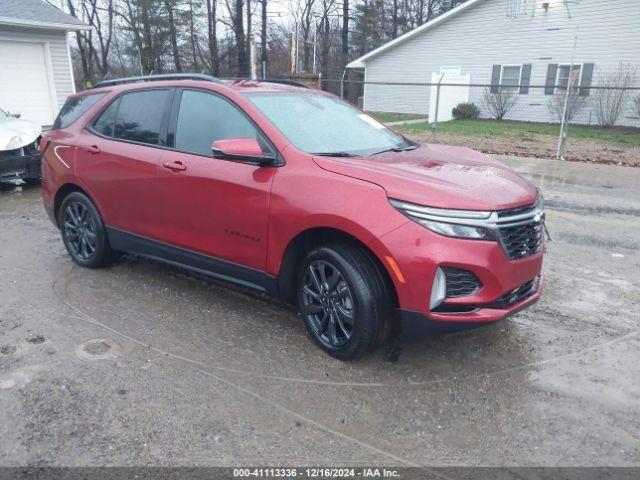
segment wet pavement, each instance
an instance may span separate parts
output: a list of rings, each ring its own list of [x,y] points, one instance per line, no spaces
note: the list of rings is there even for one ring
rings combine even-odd
[[[383,348],[357,363],[340,363],[313,347],[298,316],[289,308],[220,282],[205,281],[153,262],[126,257],[104,270],[84,270],[70,262],[57,232],[43,213],[38,187],[3,188],[0,194],[0,459],[2,465],[353,465],[579,465],[640,466],[640,169],[525,159],[506,159],[508,163],[544,188],[551,237],[545,262],[546,283],[541,301],[530,309],[493,326],[469,332],[417,339],[403,343],[398,358],[390,362]]]

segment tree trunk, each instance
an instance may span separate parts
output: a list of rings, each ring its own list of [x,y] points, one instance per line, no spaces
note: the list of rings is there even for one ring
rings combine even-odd
[[[262,7],[261,16],[262,14],[261,33],[261,75],[263,79],[267,77],[267,70],[266,66],[267,62],[267,0],[261,0]]]
[[[243,8],[243,0],[235,0],[235,14],[233,20],[233,27],[236,43],[238,62],[238,72],[240,76],[245,77],[249,76],[249,69],[244,31]]]
[[[216,4],[217,0],[206,0],[207,11],[208,33],[208,42],[210,59],[211,71],[212,75],[217,76],[219,75],[219,61],[217,35],[217,6]]]
[[[392,22],[392,38],[396,39],[398,32],[398,2],[397,0],[393,0]]]
[[[169,27],[170,41],[171,42],[173,58],[176,70],[179,74],[183,71],[182,67],[178,48],[175,22],[173,8],[172,4],[172,0],[165,0],[165,4],[168,14]]]

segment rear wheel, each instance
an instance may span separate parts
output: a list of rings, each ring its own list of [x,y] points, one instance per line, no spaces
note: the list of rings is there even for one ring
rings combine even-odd
[[[376,342],[383,331],[386,322],[390,320],[392,310],[390,296],[376,266],[365,252],[355,245],[341,244],[316,248],[310,252],[302,262],[298,277],[298,306],[309,334],[315,343],[331,355],[342,360],[354,360],[365,354]]]
[[[79,265],[90,268],[97,268],[109,265],[116,256],[114,251],[110,248],[102,220],[95,206],[87,196],[79,192],[73,192],[63,199],[59,213],[59,224],[66,249],[73,260]]]

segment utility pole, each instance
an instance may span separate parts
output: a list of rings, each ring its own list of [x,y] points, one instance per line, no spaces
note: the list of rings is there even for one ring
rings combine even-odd
[[[261,0],[262,9],[261,14],[262,18],[261,31],[261,77],[266,80],[267,76],[267,0]]]
[[[566,150],[567,124],[567,113],[573,72],[575,61],[575,56],[578,38],[577,32],[574,38],[574,40],[571,63],[569,70],[565,94],[563,110],[561,122],[560,133],[557,150],[556,159],[562,159]]]

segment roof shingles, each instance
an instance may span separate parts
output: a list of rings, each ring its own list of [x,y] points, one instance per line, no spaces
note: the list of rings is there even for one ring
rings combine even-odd
[[[0,0],[0,19],[19,25],[21,24],[35,26],[40,23],[48,25],[54,24],[67,27],[72,30],[76,27],[86,28],[86,24],[80,20],[64,12],[52,5],[42,0]]]

